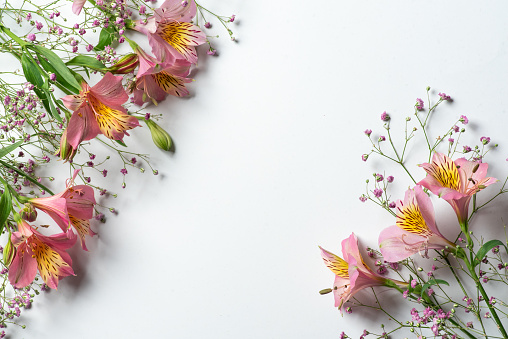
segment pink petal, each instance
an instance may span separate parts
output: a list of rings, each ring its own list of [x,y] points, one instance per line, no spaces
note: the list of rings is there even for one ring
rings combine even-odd
[[[88,105],[84,105],[83,107],[73,113],[69,122],[67,129],[67,142],[75,149],[77,149],[78,145],[83,141],[92,139],[96,137],[100,132],[99,126],[97,122],[93,113]]]
[[[137,31],[146,35],[147,35],[151,33],[155,33],[157,29],[157,26],[154,15],[153,17],[148,18],[146,24],[144,24],[139,20],[134,21],[134,25],[133,29]]]
[[[74,111],[78,110],[81,105],[83,104],[84,100],[84,98],[80,95],[67,95],[60,100],[62,100],[64,104],[69,110]]]
[[[17,249],[16,255],[13,260],[9,268],[9,281],[13,286],[18,288],[22,288],[27,286],[34,280],[37,273],[37,264],[36,259],[32,257],[33,253],[30,247],[23,243]]]
[[[122,76],[115,76],[111,73],[107,72],[101,80],[95,85],[91,89],[90,93],[105,105],[117,110],[122,110],[123,108],[121,105],[125,103],[128,99],[128,95],[124,89],[122,85]]]
[[[413,246],[409,246],[406,244],[415,244],[427,240],[420,236],[403,230],[397,226],[394,225],[384,229],[380,234],[378,239],[379,247],[385,261],[392,262],[397,262],[405,259],[414,254],[420,251]],[[403,237],[405,241],[401,241]]]
[[[69,221],[66,200],[60,197],[60,195],[56,195],[49,197],[43,198],[39,198],[31,199],[30,202],[37,208],[45,212],[64,230],[68,227]]]
[[[421,186],[418,185],[412,190],[421,213],[424,220],[427,226],[432,232],[442,236],[437,227],[435,220],[434,209],[430,198],[423,190]]]
[[[96,203],[94,196],[94,190],[90,186],[82,185],[78,185],[67,189],[63,196],[66,200],[68,213],[79,219],[91,219],[93,216],[93,207]]]
[[[79,15],[83,7],[86,2],[86,0],[74,0],[72,8],[72,12],[77,15]]]
[[[182,1],[178,0],[166,0],[159,8],[155,10],[155,17],[157,22],[169,20],[175,21],[186,22],[190,22],[192,18],[196,15],[197,8],[194,1],[188,1],[187,6],[183,7],[182,5]]]

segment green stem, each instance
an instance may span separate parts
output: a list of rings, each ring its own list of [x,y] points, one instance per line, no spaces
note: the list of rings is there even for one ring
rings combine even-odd
[[[0,159],[0,164],[14,171],[20,175],[24,177],[31,182],[37,186],[41,188],[47,192],[52,195],[54,195],[54,193],[49,189],[45,186],[41,184],[34,179],[29,176],[25,173],[21,171],[15,167],[1,160]]]
[[[473,242],[471,238],[469,231],[468,233],[467,221],[460,225],[467,239],[468,247],[470,251],[470,259],[467,258],[467,256],[464,256],[463,260],[467,267],[473,279],[478,290],[482,296],[490,311],[496,323],[499,330],[504,338],[508,338],[508,334],[505,329],[494,307],[489,302],[490,299],[488,295],[480,282],[480,281],[473,265],[472,266],[473,258],[473,248],[472,246]]]

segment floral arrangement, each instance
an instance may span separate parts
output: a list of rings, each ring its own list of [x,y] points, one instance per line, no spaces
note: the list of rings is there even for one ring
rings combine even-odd
[[[131,152],[127,146],[129,133],[135,133],[142,124],[149,128],[154,145],[165,151],[174,151],[171,136],[157,123],[164,117],[146,112],[147,106],[160,104],[169,95],[180,97],[190,95],[186,85],[191,83],[190,73],[198,61],[197,47],[205,44],[208,57],[216,54],[207,31],[215,21],[225,28],[231,40],[235,40],[230,26],[236,16],[219,16],[192,0],[166,0],[157,6],[156,0],[83,0],[46,2],[23,0],[15,5],[7,0],[0,10],[0,51],[19,65],[17,70],[3,72],[0,81],[0,94],[3,110],[0,120],[0,233],[4,234],[0,270],[0,329],[12,324],[23,326],[16,321],[22,310],[30,307],[35,296],[46,290],[57,289],[60,279],[74,275],[71,256],[66,251],[77,243],[87,252],[86,242],[97,233],[91,228],[91,220],[105,221],[104,211],[116,213],[115,209],[99,204],[99,197],[118,196],[108,189],[94,184],[96,178],[109,176],[107,165],[114,159],[121,162],[122,188],[126,187],[127,168],[145,172],[142,162],[157,176],[158,171],[151,166],[148,155]],[[40,174],[40,167],[48,167],[48,163],[69,168],[69,176],[65,186],[51,188],[54,176]],[[98,146],[107,148],[110,154],[100,158],[94,150]],[[43,225],[45,216],[52,225]],[[0,339],[7,334],[0,330]]]
[[[402,147],[397,148],[390,129],[391,117],[385,111],[381,116],[385,132],[375,138],[371,129],[364,131],[373,149],[361,157],[363,161],[377,156],[401,166],[410,187],[400,199],[392,200],[390,194],[395,178],[378,172],[374,174],[373,184],[367,179],[367,192],[360,197],[361,202],[369,201],[391,214],[395,224],[380,231],[378,243],[379,251],[368,246],[363,257],[356,234],[352,234],[341,243],[342,257],[321,248],[321,254],[326,266],[336,275],[332,287],[322,290],[321,294],[333,294],[336,308],[349,314],[356,308],[377,310],[376,316],[383,314],[383,320],[388,320],[390,325],[381,325],[380,332],[364,330],[360,337],[399,338],[414,336],[418,338],[508,338],[508,304],[503,291],[508,283],[506,256],[508,240],[484,239],[481,225],[475,225],[481,211],[496,198],[507,192],[506,185],[508,178],[501,182],[488,175],[488,165],[485,161],[487,153],[498,145],[490,144],[490,137],[481,137],[477,146],[460,145],[459,141],[465,132],[469,119],[462,115],[435,139],[430,136],[429,123],[439,105],[451,101],[451,97],[441,92],[433,102],[430,88],[427,88],[427,109],[423,100],[418,98],[414,106],[414,115],[406,118]],[[427,148],[416,169],[407,166],[408,148],[418,137]],[[401,297],[397,299],[404,312],[400,317],[392,300],[387,304],[379,296],[380,290],[390,289]],[[447,219],[441,215],[435,215],[434,205],[443,200],[452,207],[445,210],[457,217]],[[351,338],[342,332],[339,338]],[[456,234],[455,239],[442,234]],[[372,302],[363,301],[363,296],[368,297]]]

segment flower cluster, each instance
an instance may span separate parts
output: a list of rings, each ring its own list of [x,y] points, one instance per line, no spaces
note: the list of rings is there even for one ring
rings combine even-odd
[[[75,274],[68,250],[78,242],[84,251],[98,228],[95,220],[105,222],[105,210],[115,215],[118,211],[99,200],[118,196],[112,190],[95,185],[96,178],[109,178],[113,173],[122,175],[122,188],[126,188],[126,177],[135,170],[144,173],[147,165],[155,176],[160,172],[149,163],[149,155],[131,152],[127,145],[127,137],[145,124],[155,146],[164,151],[174,151],[173,141],[168,132],[158,123],[164,116],[147,112],[151,105],[160,105],[168,96],[183,97],[189,95],[190,75],[199,58],[217,54],[212,45],[212,37],[205,33],[215,20],[225,28],[231,40],[235,41],[231,28],[236,16],[219,16],[195,1],[165,0],[158,4],[153,1],[127,0],[74,0],[68,3],[32,1],[4,6],[0,20],[0,52],[13,55],[21,63],[11,72],[3,72],[0,86],[0,153],[0,232],[6,240],[0,265],[1,288],[5,293],[0,294],[0,329],[20,316],[21,309],[30,307],[34,296],[44,290],[57,289],[60,279]],[[55,177],[40,175],[38,168],[50,165],[68,167],[70,175],[64,190],[56,194],[50,189]],[[108,147],[109,154],[99,155],[94,148],[99,143]],[[109,168],[111,158],[119,160],[121,168]],[[208,53],[198,52],[199,46],[208,44]],[[43,219],[41,211],[52,220],[48,226]],[[145,49],[139,46],[150,46],[151,50]]]
[[[381,310],[399,325],[393,329],[379,334],[365,330],[360,337],[376,335],[379,339],[400,330],[408,330],[419,338],[431,335],[442,338],[472,338],[493,336],[495,331],[504,338],[508,337],[502,318],[506,311],[507,302],[488,294],[483,285],[496,281],[504,284],[508,283],[505,242],[495,239],[488,241],[473,236],[471,218],[495,198],[508,191],[505,187],[508,177],[498,193],[481,205],[477,203],[477,195],[499,180],[488,175],[488,165],[484,160],[489,150],[483,147],[490,144],[491,138],[480,137],[481,146],[463,146],[463,153],[458,146],[458,139],[465,130],[458,127],[459,122],[465,125],[470,121],[463,115],[435,141],[429,140],[427,128],[429,118],[442,102],[451,101],[451,97],[440,92],[438,102],[431,106],[429,97],[429,108],[425,112],[423,100],[417,99],[414,109],[417,125],[412,129],[407,127],[412,118],[406,118],[405,142],[403,151],[397,150],[391,136],[389,124],[392,118],[385,112],[380,116],[392,147],[392,154],[381,146],[386,137],[378,137],[378,143],[369,128],[364,133],[372,143],[372,150],[361,157],[365,162],[371,154],[380,155],[400,165],[412,183],[402,200],[390,201],[388,190],[394,179],[378,172],[374,173],[374,188],[369,189],[359,198],[363,202],[370,200],[390,213],[395,220],[394,225],[383,229],[378,238],[379,251],[367,247],[367,256],[376,261],[377,273],[369,269],[358,250],[356,237],[352,235],[342,242],[342,259],[322,249],[322,258],[335,275],[333,288],[322,290],[322,294],[333,291],[336,306],[350,311],[355,307],[367,307]],[[410,320],[398,320],[374,293],[377,305],[363,304],[355,294],[366,287],[382,287],[394,289],[402,295],[401,302],[409,302],[415,305],[410,309]],[[405,150],[419,129],[424,130],[423,136],[428,147],[428,161],[419,164],[420,171],[415,175],[406,165]],[[441,199],[450,205],[458,224],[438,227],[432,201],[433,197]],[[418,264],[419,258],[433,259],[435,263],[427,271]],[[443,279],[446,270],[456,279],[455,286]],[[473,321],[467,320],[462,317],[472,313],[481,325],[476,327]],[[454,231],[459,234],[455,240],[443,236],[442,229],[446,234]],[[473,152],[467,160],[464,156],[452,159],[456,153],[467,154]],[[389,272],[396,273],[401,281],[389,278]],[[437,151],[438,147],[447,147],[448,154]],[[490,319],[494,324],[490,327],[483,319]],[[473,285],[464,282],[468,278],[472,279]],[[460,289],[461,295],[453,296]],[[343,332],[340,337],[349,338]],[[477,286],[471,291],[468,286]]]

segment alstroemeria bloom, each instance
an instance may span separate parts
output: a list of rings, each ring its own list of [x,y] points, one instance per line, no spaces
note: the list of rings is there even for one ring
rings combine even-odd
[[[136,21],[134,29],[147,35],[154,54],[158,60],[162,61],[183,58],[192,63],[197,63],[197,55],[195,47],[200,45],[206,42],[206,34],[200,30],[200,28],[190,23],[191,19],[196,15],[196,5],[193,0],[189,1],[187,5],[183,6],[181,0],[166,0],[159,8],[154,11],[154,16],[148,18],[147,24],[143,24],[140,20]]]
[[[355,294],[361,290],[369,287],[380,286],[392,286],[395,284],[406,287],[406,283],[385,278],[373,272],[364,262],[359,251],[357,237],[352,233],[348,238],[342,241],[342,252],[345,259],[342,259],[336,255],[321,248],[321,254],[326,266],[335,274],[335,280],[333,286],[333,291],[335,302],[335,306],[342,310],[343,305]]]
[[[122,140],[124,135],[128,135],[127,131],[140,125],[135,117],[128,115],[126,110],[122,106],[128,99],[128,95],[122,86],[122,76],[115,76],[108,72],[104,76],[97,84],[91,87],[85,81],[81,85],[82,89],[78,95],[71,95],[65,96],[62,100],[67,108],[74,111],[69,121],[66,131],[66,142],[75,150],[82,141],[93,139],[99,134],[103,134],[110,139],[118,140]]]
[[[81,242],[82,248],[86,251],[85,236],[87,235],[92,236],[96,234],[90,228],[90,220],[93,216],[93,209],[96,202],[94,196],[93,188],[85,185],[74,185],[74,180],[80,170],[75,170],[72,179],[68,180],[66,189],[60,193],[50,197],[29,199],[30,203],[35,207],[47,213],[61,228],[64,232],[68,231],[70,226],[74,227],[78,234]]]
[[[38,270],[43,281],[51,288],[56,289],[60,278],[74,274],[71,257],[65,250],[73,246],[76,240],[76,236],[68,237],[67,233],[61,233],[50,236],[45,236],[39,233],[23,220],[18,221],[18,231],[13,233],[11,237],[12,242],[16,248],[16,254],[9,268],[9,281],[14,287],[21,288],[25,287],[33,281],[36,275]]]
[[[445,155],[440,153],[434,153],[431,163],[424,163],[420,165],[428,174],[425,178],[418,183],[448,202],[456,212],[458,219],[461,224],[465,223],[468,217],[468,209],[471,197],[487,186],[496,182],[497,178],[487,177],[488,164],[466,160],[464,157],[453,161]]]
[[[396,262],[407,258],[416,253],[420,253],[426,258],[429,249],[434,249],[441,250],[447,247],[455,249],[455,245],[449,241],[441,234],[436,226],[433,207],[430,199],[420,186],[416,186],[406,191],[404,201],[399,200],[396,204],[396,225],[386,228],[380,233],[379,240],[379,246],[385,260],[389,262]]]
[[[193,80],[188,78],[191,63],[183,59],[178,59],[173,62],[165,62],[161,63],[138,47],[135,51],[138,55],[139,63],[139,69],[136,78],[134,93],[134,103],[140,106],[145,102],[151,101],[156,105],[165,98],[167,94],[173,95],[179,97],[188,95],[189,91],[185,88],[185,83],[189,83]]]

